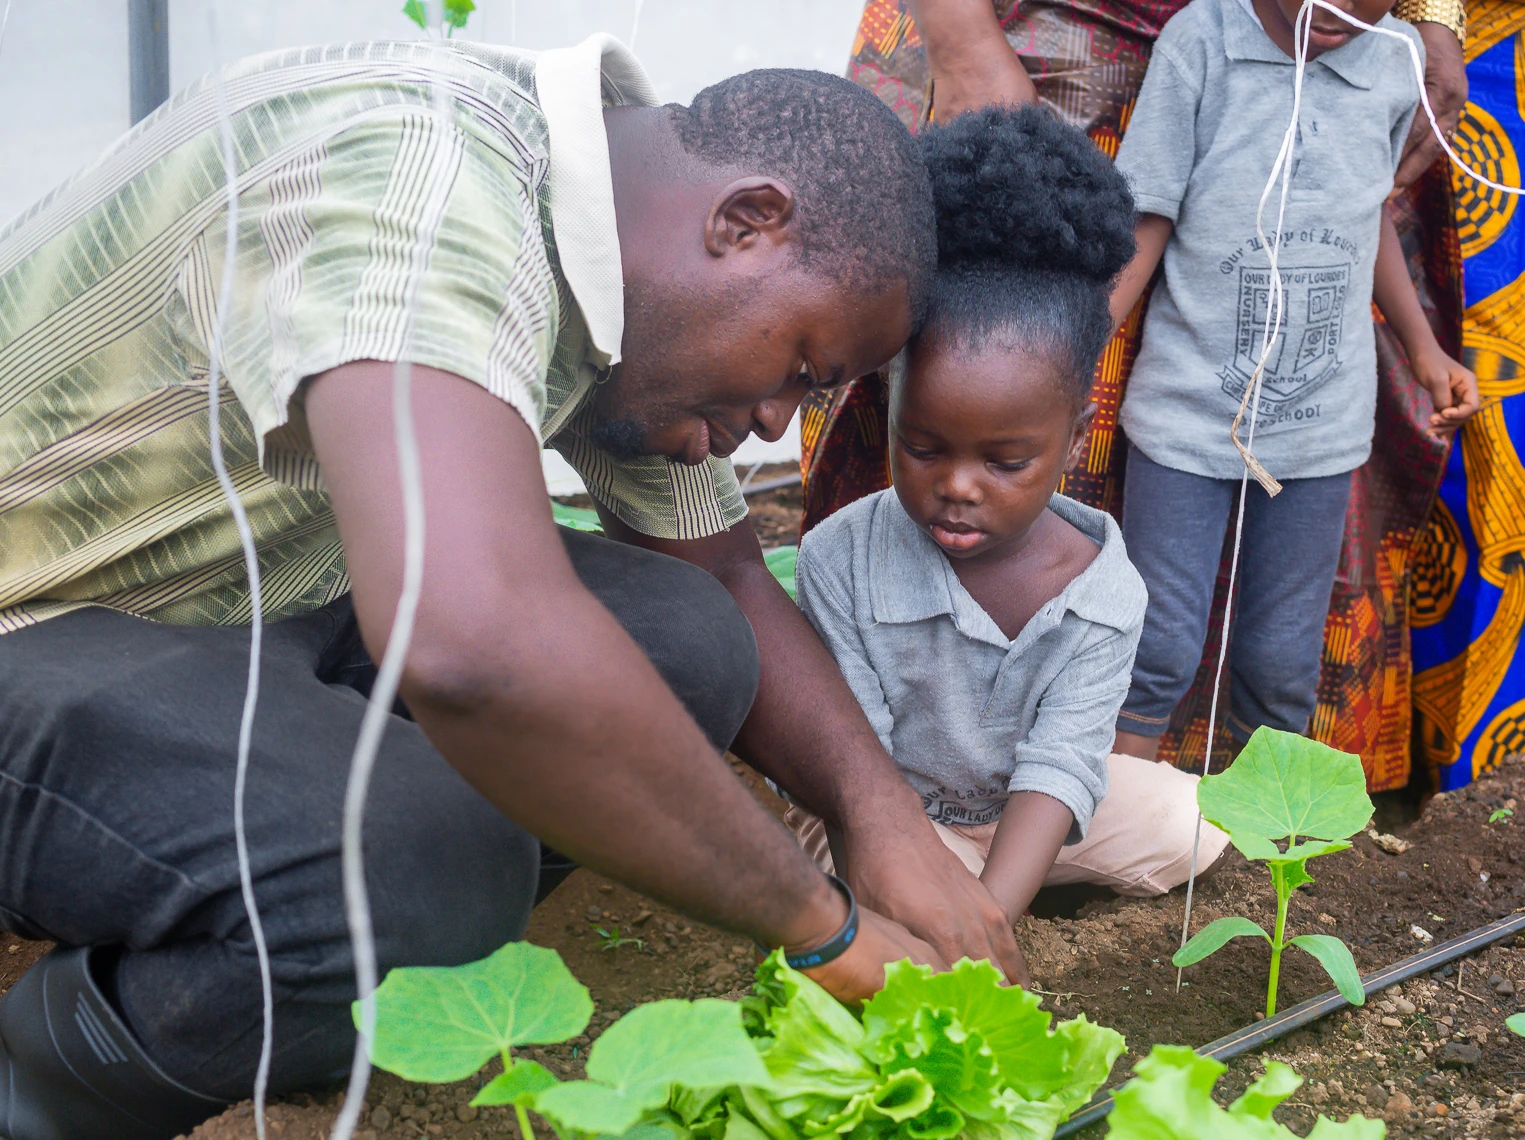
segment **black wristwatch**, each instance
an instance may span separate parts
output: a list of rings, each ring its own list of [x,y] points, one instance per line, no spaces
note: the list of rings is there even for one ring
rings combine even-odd
[[[857,937],[859,926],[859,914],[855,898],[849,886],[840,878],[834,875],[828,875],[831,882],[846,898],[848,905],[848,914],[844,923],[830,939],[815,948],[785,955],[785,963],[793,969],[802,970],[817,967],[833,961],[847,951]]]

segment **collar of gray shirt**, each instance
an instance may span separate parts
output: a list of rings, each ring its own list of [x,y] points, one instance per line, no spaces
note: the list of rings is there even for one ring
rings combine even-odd
[[[1255,61],[1293,66],[1295,61],[1271,40],[1247,0],[1241,0],[1240,4],[1222,3],[1225,53],[1228,59]],[[1373,86],[1373,69],[1384,65],[1384,61],[1373,57],[1373,50],[1380,50],[1375,42],[1383,37],[1363,33],[1341,47],[1318,56],[1314,63],[1320,63],[1354,87],[1369,91]],[[1278,133],[1286,128],[1283,123],[1274,127]]]
[[[1108,514],[1055,493],[1048,508],[1101,546],[1096,558],[1060,594],[1042,606],[1015,640],[1008,639],[990,616],[962,586],[950,562],[931,537],[913,522],[894,493],[884,493],[875,511],[870,536],[874,557],[870,560],[869,581],[873,617],[876,623],[909,623],[947,614],[965,636],[1003,648],[1012,648],[1036,638],[1059,622],[1068,610],[1083,619],[1130,633],[1138,623],[1134,606],[1117,606],[1118,583],[1136,579],[1116,522]]]

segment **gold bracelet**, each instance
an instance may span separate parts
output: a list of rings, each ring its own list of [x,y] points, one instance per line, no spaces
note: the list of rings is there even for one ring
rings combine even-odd
[[[1435,23],[1450,29],[1464,46],[1466,37],[1466,11],[1465,0],[1398,0],[1391,12],[1394,17],[1413,24],[1424,22]]]

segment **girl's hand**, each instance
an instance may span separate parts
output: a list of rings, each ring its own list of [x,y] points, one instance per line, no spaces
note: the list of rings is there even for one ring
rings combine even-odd
[[[1478,382],[1475,373],[1437,348],[1410,358],[1411,369],[1416,379],[1430,392],[1436,410],[1430,418],[1426,436],[1434,440],[1448,439],[1479,410],[1480,404]]]

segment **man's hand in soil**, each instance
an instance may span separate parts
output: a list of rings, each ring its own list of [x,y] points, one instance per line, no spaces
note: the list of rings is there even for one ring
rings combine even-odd
[[[907,958],[940,971],[948,969],[948,963],[925,943],[909,934],[904,928],[860,906],[859,932],[851,947],[839,957],[825,965],[802,971],[844,1003],[859,1004],[879,991],[885,983],[885,964]]]
[[[917,803],[920,827],[908,820],[904,829],[878,829],[855,842],[842,835],[848,881],[858,898],[920,935],[950,963],[965,957],[991,960],[1008,980],[1029,988],[1032,983],[1026,960],[1015,940],[1006,912],[986,887],[937,836]]]
[[[1443,25],[1425,21],[1415,25],[1424,44],[1426,56],[1425,82],[1426,92],[1440,127],[1449,140],[1457,126],[1469,91],[1462,46],[1454,32]],[[1443,152],[1422,106],[1416,113],[1394,181],[1394,194],[1400,192],[1419,178]]]
[[[989,959],[1010,979],[1026,979],[1026,968],[1001,905],[938,838],[916,794],[890,759],[825,646],[766,566],[749,520],[713,538],[678,542],[641,537],[605,511],[600,514],[611,536],[685,559],[710,571],[724,584],[752,625],[760,651],[761,673],[757,697],[732,750],[778,784],[840,836],[845,853],[839,870],[864,906],[898,922],[950,963],[962,958]]]

